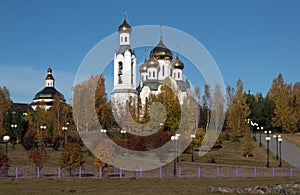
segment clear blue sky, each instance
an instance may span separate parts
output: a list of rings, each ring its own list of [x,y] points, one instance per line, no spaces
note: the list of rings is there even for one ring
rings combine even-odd
[[[35,93],[43,88],[46,69],[51,65],[56,81],[56,88],[64,94],[69,103],[71,99],[71,90],[75,74],[83,58],[94,45],[107,36],[115,32],[123,19],[123,9],[126,8],[129,23],[133,26],[146,25],[162,25],[177,28],[191,35],[201,42],[213,56],[221,71],[226,85],[234,86],[238,78],[242,79],[246,89],[254,93],[259,92],[266,94],[270,87],[273,79],[281,72],[288,83],[299,81],[300,65],[300,1],[295,0],[285,1],[263,0],[234,1],[230,0],[224,1],[219,0],[201,1],[163,1],[159,0],[143,1],[73,1],[69,0],[37,1],[17,1],[0,1],[0,86],[4,85],[8,87],[14,102],[25,102],[30,103]]]

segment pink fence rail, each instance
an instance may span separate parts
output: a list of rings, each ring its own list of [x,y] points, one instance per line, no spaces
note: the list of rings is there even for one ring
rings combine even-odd
[[[141,168],[134,171],[127,171],[131,167],[123,168],[112,168],[108,171],[105,169],[99,169],[92,166],[88,166],[76,168],[45,167],[41,168],[37,168],[29,166],[17,167],[12,167],[0,172],[0,177],[17,178],[109,178],[169,178],[173,177],[196,178],[216,178],[221,177],[221,178],[244,177],[300,177],[300,169],[292,168],[277,168],[255,167],[250,167],[242,166],[238,167],[228,166],[218,166],[200,165],[202,166],[184,167],[179,167],[167,166],[145,171]]]

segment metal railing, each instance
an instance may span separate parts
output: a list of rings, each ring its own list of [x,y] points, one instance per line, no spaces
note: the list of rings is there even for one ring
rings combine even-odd
[[[44,167],[42,169],[29,166],[24,166],[22,167],[10,167],[7,172],[8,173],[6,176],[5,171],[0,171],[0,177],[17,178],[139,178],[170,178],[174,177],[173,172],[173,167],[169,166],[161,167],[156,169],[145,171],[141,168],[136,171],[129,171],[125,169],[120,168],[120,169],[112,167],[109,170],[105,169],[99,169],[95,167],[91,166],[87,166],[76,168]],[[274,168],[258,167],[236,166],[237,167],[229,166],[212,166],[204,165],[206,166],[180,167],[177,168],[177,173],[175,177],[190,178],[213,178],[254,177],[300,177],[300,169],[292,168]]]

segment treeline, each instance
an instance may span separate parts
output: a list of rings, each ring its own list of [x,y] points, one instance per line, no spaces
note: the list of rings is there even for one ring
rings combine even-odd
[[[155,149],[169,141],[171,136],[175,134],[178,129],[184,129],[190,131],[197,128],[195,142],[196,146],[200,146],[206,132],[211,129],[218,130],[220,126],[226,136],[234,141],[242,140],[245,155],[251,154],[253,147],[251,131],[259,131],[248,123],[249,119],[267,130],[283,133],[294,133],[300,131],[300,83],[286,84],[281,73],[274,80],[271,88],[265,97],[261,93],[253,94],[244,91],[243,82],[239,79],[235,87],[228,86],[225,93],[218,84],[214,86],[205,85],[203,89],[197,88],[180,105],[179,100],[172,87],[172,82],[167,80],[161,88],[161,93],[157,95],[150,95],[143,106],[140,98],[128,100],[128,111],[118,113],[122,116],[116,119],[116,109],[112,107],[111,100],[108,100],[105,87],[105,79],[103,75],[91,76],[88,80],[73,87],[74,97],[72,101],[77,110],[73,110],[71,106],[60,101],[59,96],[55,96],[53,106],[47,111],[39,107],[34,111],[32,110],[25,114],[18,110],[12,111],[11,106],[12,102],[10,98],[9,91],[6,87],[0,88],[0,129],[1,137],[7,134],[11,137],[10,141],[12,145],[21,143],[28,152],[28,156],[34,164],[39,167],[44,163],[40,159],[46,161],[48,157],[45,153],[45,147],[51,147],[55,150],[62,149],[61,165],[72,167],[80,166],[84,161],[80,152],[83,144],[77,131],[89,131],[99,127],[95,123],[100,123],[101,128],[108,130],[107,134],[119,145],[132,150],[142,151]],[[146,141],[145,136],[136,136],[129,134],[123,140],[119,131],[121,127],[133,131],[150,131],[155,128],[160,130],[154,135],[148,136]],[[103,166],[107,164],[95,157],[95,166]],[[161,151],[157,154],[162,161],[166,159],[164,155],[165,151]],[[221,147],[222,141],[219,137],[216,141],[214,147]],[[153,106],[159,101],[165,108]],[[161,124],[160,119],[166,116],[166,120]],[[106,147],[96,146],[97,151]],[[12,128],[10,124],[16,124],[17,128]],[[107,153],[114,153],[112,147]],[[196,111],[190,112],[192,106]],[[46,126],[45,130],[40,126]],[[217,115],[222,117],[212,117]],[[190,142],[190,137],[186,138]],[[73,163],[69,161],[75,159]]]

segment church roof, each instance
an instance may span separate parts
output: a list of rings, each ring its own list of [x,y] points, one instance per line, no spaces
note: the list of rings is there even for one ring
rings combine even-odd
[[[46,80],[55,80],[52,74],[52,69],[50,68],[49,67],[47,71],[47,75],[45,79]]]
[[[163,43],[162,38],[160,38],[160,41],[157,46],[152,49],[150,53],[150,57],[154,56],[155,57],[159,57],[161,58],[168,57],[169,57],[171,61],[173,57],[173,54],[171,50]]]
[[[124,19],[123,23],[118,27],[118,31],[119,33],[123,32],[127,32],[131,33],[132,29],[130,25],[127,23],[126,19]]]
[[[184,69],[184,64],[178,57],[178,55],[177,55],[175,60],[171,63],[171,67],[175,69],[182,69],[180,70]]]
[[[157,91],[159,87],[159,86],[164,84],[163,81],[159,80],[148,80],[144,82],[143,83],[143,87],[140,86],[138,86],[137,91],[140,92],[142,91],[142,88],[146,86],[148,86],[149,87],[151,91]],[[182,92],[186,92],[190,87],[190,85],[188,80],[184,81],[181,80],[177,80],[176,83],[178,87]]]
[[[65,99],[63,95],[64,94],[62,94],[53,87],[45,87],[44,89],[38,92],[35,96],[33,100],[37,100],[50,99],[54,99],[55,94],[59,94],[61,100],[64,101],[65,101]]]
[[[17,112],[15,111],[27,112],[31,110],[32,110],[32,109],[29,104],[23,103],[12,103],[11,108],[11,110]]]
[[[118,49],[117,54],[123,54],[128,50],[131,54],[135,55],[135,53],[130,47],[130,45],[120,45],[119,50]]]
[[[147,62],[145,61],[146,62],[139,67],[139,71],[140,73],[147,72]]]

